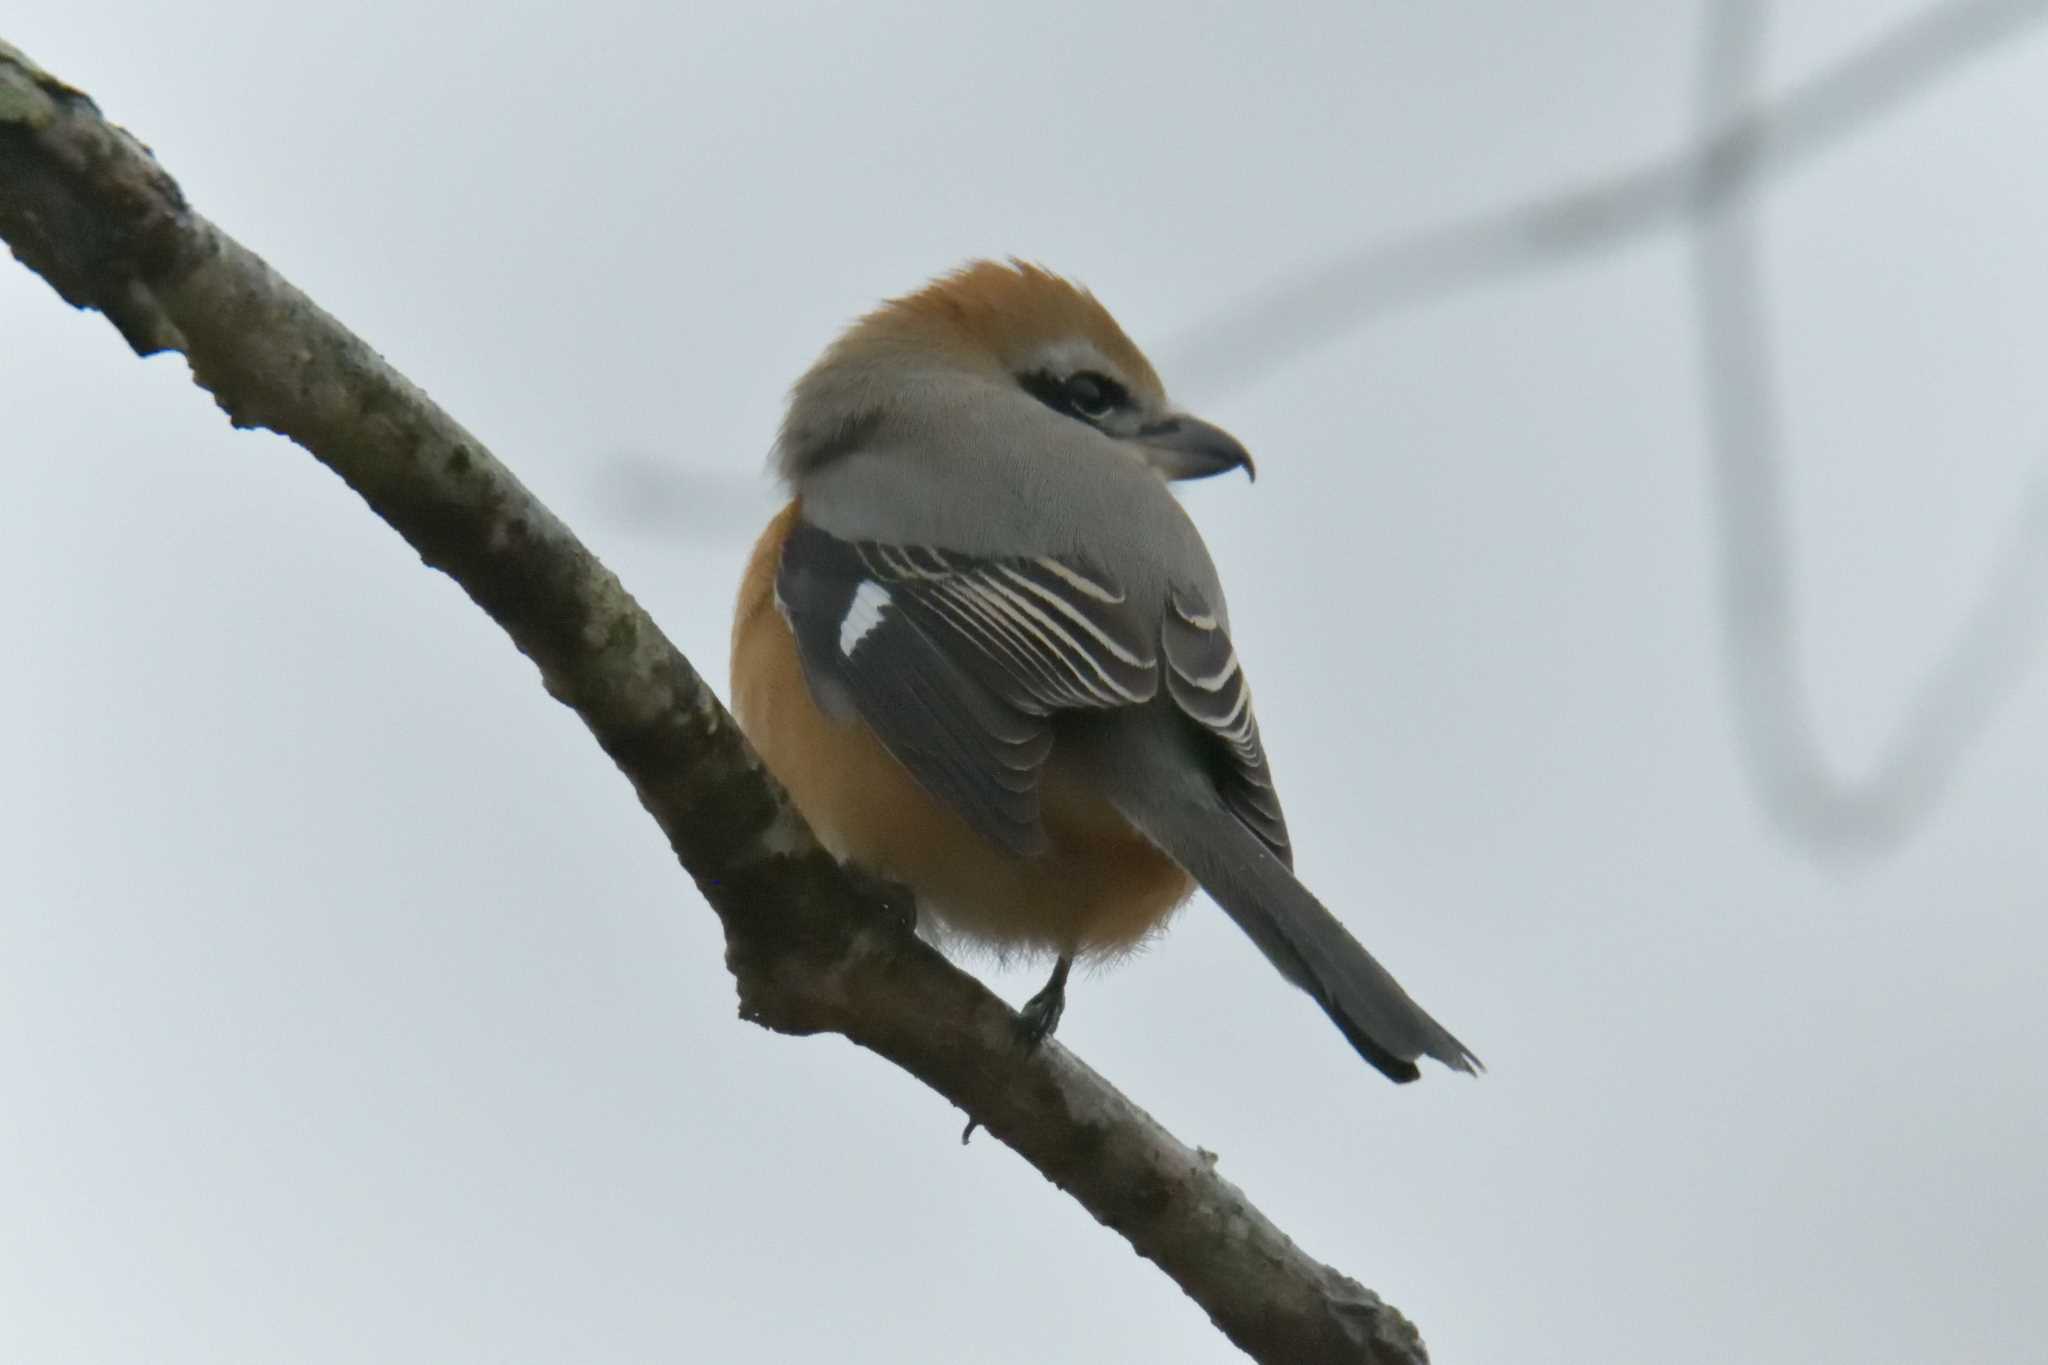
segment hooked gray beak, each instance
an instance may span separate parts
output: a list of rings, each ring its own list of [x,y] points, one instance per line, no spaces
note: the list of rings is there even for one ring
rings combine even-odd
[[[1205,478],[1240,467],[1255,481],[1256,471],[1250,454],[1232,435],[1211,424],[1182,414],[1140,428],[1134,436],[1146,461],[1167,480],[1174,481]]]

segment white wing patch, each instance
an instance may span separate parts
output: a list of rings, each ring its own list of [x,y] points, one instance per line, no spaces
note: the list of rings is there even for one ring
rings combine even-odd
[[[891,604],[892,600],[887,588],[869,579],[860,583],[851,600],[839,627],[838,642],[842,656],[850,657],[861,642],[881,624],[884,612]]]

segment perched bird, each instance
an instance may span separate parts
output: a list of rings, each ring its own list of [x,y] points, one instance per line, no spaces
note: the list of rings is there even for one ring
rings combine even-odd
[[[1415,1079],[1423,1055],[1469,1073],[1477,1058],[1421,1008],[1293,875],[1288,835],[1210,555],[1168,484],[1253,466],[1247,451],[1225,431],[1173,409],[1152,366],[1093,295],[1034,265],[975,262],[856,321],[795,385],[773,458],[793,497],[756,543],[740,592],[732,652],[734,710],[746,734],[833,854],[910,888],[940,929],[996,948],[1055,954],[1053,978],[1024,1008],[1023,1033],[1033,1045],[1057,1026],[1074,958],[1113,956],[1146,940],[1201,884],[1286,978],[1312,996],[1365,1059],[1397,1082]]]

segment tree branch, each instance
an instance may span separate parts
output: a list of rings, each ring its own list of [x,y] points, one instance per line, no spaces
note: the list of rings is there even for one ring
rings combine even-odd
[[[175,349],[237,427],[267,427],[295,441],[340,476],[432,566],[450,575],[536,665],[550,694],[575,710],[632,785],[723,924],[743,1018],[785,1033],[838,1032],[905,1069],[967,1112],[1174,1279],[1234,1343],[1262,1361],[1420,1363],[1427,1355],[1414,1326],[1370,1291],[1307,1256],[1214,1170],[1213,1159],[1186,1146],[1056,1043],[1027,1054],[1014,1043],[1014,1016],[1001,1001],[914,936],[901,892],[848,875],[823,852],[706,685],[614,576],[472,436],[327,313],[195,211],[139,142],[103,120],[93,103],[0,42],[0,237],[72,305],[102,312],[139,354]]]

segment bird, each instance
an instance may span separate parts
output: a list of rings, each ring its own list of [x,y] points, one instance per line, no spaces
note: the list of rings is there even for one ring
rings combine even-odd
[[[1171,484],[1256,467],[1234,436],[1173,406],[1155,369],[1094,294],[1039,264],[974,260],[860,316],[795,383],[769,459],[790,497],[757,538],[743,575],[733,626],[731,696],[741,729],[829,853],[914,893],[919,923],[940,939],[1055,960],[1050,978],[1018,1014],[1019,1037],[1035,1048],[1059,1026],[1073,963],[1116,960],[1149,940],[1200,885],[1290,983],[1310,995],[1363,1059],[1397,1083],[1417,1079],[1421,1057],[1472,1074],[1480,1061],[1407,993],[1294,874],[1292,848],[1214,563]]]

